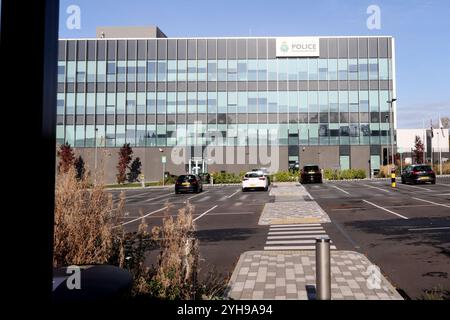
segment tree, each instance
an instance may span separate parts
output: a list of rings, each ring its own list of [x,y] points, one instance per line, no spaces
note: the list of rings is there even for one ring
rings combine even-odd
[[[120,148],[119,153],[119,160],[118,164],[116,168],[118,169],[118,174],[116,175],[117,179],[117,183],[121,184],[125,182],[126,180],[126,171],[131,160],[132,160],[132,156],[133,152],[131,147],[129,143],[126,143]]]
[[[85,163],[81,155],[75,160],[74,165],[76,172],[76,176],[77,180],[79,180],[83,179],[85,172]]]
[[[415,140],[415,146],[413,151],[415,159],[416,159],[416,163],[423,163],[424,146],[420,137],[416,135]]]
[[[450,127],[450,118],[446,116],[445,117],[441,117],[441,122],[443,126],[444,129],[449,129]]]
[[[141,167],[142,165],[139,157],[136,157],[131,164],[130,168],[129,166],[130,171],[128,174],[128,181],[130,182],[134,182],[139,181],[139,176],[141,173]]]
[[[57,151],[57,155],[59,159],[58,170],[58,172],[67,173],[70,168],[74,165],[74,160],[75,158],[73,150],[71,146],[68,142],[65,142],[65,143],[59,146],[59,150]]]

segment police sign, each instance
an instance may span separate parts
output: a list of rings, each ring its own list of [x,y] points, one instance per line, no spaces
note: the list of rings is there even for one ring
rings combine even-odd
[[[319,57],[320,53],[319,42],[319,37],[285,37],[281,38],[276,38],[276,57]]]

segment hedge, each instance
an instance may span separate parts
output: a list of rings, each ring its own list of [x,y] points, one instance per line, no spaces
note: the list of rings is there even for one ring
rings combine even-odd
[[[362,179],[366,178],[366,173],[364,169],[349,169],[343,170],[329,169],[325,169],[324,172],[324,178],[328,180],[337,180],[358,179]]]

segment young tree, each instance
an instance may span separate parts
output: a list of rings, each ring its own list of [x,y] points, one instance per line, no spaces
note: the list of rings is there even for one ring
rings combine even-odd
[[[416,135],[415,140],[415,146],[413,151],[415,159],[416,159],[416,163],[423,163],[424,146],[420,137]]]
[[[132,160],[132,156],[133,152],[131,147],[129,143],[126,143],[120,148],[119,153],[119,160],[118,164],[116,168],[118,169],[118,174],[116,175],[117,179],[117,181],[120,185],[126,181],[126,171],[131,160]]]
[[[131,164],[129,168],[130,170],[130,172],[128,174],[128,181],[131,182],[135,182],[140,180],[138,180],[140,173],[141,175],[141,167],[142,165],[139,157],[136,157]]]
[[[66,142],[65,143],[59,146],[59,150],[57,151],[57,155],[59,159],[58,169],[58,173],[59,172],[67,173],[70,168],[74,165],[74,160],[75,158],[73,150],[71,146],[71,145]]]
[[[85,172],[85,163],[81,155],[75,160],[74,164],[76,175],[77,180],[79,180],[83,179]]]

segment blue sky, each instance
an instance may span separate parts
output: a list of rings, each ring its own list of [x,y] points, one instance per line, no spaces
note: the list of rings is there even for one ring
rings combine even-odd
[[[403,128],[421,128],[423,118],[429,126],[431,117],[435,124],[439,114],[450,117],[450,1],[446,0],[318,0],[314,1],[298,0],[262,0],[258,1],[232,0],[146,0],[109,1],[103,0],[61,0],[60,5],[60,38],[95,37],[95,26],[157,25],[169,37],[224,36],[260,36],[391,35],[396,38],[397,67],[398,127]],[[66,28],[67,10],[68,5],[78,5],[81,10],[81,28],[77,30],[70,30]],[[366,21],[369,16],[366,12],[367,7],[374,4],[381,8],[381,30],[367,30]]]

